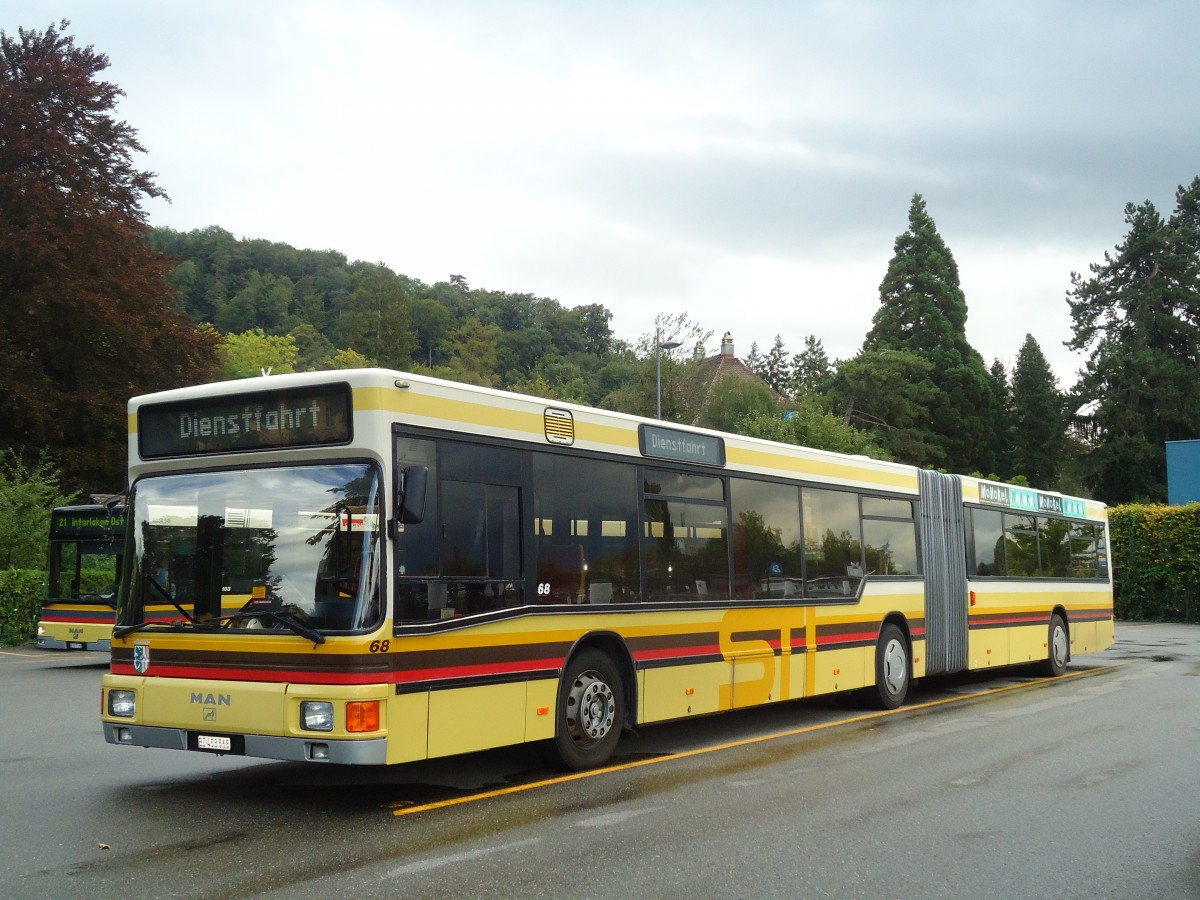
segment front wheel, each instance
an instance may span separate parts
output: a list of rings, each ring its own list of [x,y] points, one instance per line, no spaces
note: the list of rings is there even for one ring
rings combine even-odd
[[[1048,658],[1041,664],[1041,670],[1044,675],[1051,677],[1057,677],[1064,673],[1070,657],[1069,646],[1069,637],[1065,622],[1059,614],[1055,613],[1051,618],[1048,631]]]
[[[875,700],[881,709],[896,709],[903,703],[909,692],[911,684],[911,669],[908,645],[903,633],[895,624],[887,623],[881,628],[876,649],[876,667]]]
[[[610,657],[596,650],[588,649],[578,654],[566,669],[559,691],[555,739],[552,744],[554,759],[565,768],[578,771],[599,766],[608,760],[616,746],[624,723],[624,690],[620,674]]]

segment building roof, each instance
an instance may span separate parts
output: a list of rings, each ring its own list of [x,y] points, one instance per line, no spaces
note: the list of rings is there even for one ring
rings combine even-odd
[[[698,425],[703,417],[716,386],[727,379],[731,378],[760,385],[766,388],[776,400],[782,399],[772,387],[735,355],[733,337],[727,330],[722,339],[721,352],[713,357],[699,358],[703,352],[701,345],[697,345],[697,365],[689,386],[699,400],[695,405],[697,412],[691,424]]]

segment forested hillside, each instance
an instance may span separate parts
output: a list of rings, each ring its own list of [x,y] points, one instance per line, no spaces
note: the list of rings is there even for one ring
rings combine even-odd
[[[460,276],[431,286],[397,273],[382,264],[351,262],[339,252],[304,250],[264,240],[240,240],[217,226],[186,233],[150,228],[148,241],[176,263],[167,279],[176,290],[181,308],[196,321],[211,324],[225,339],[226,354],[226,374],[232,377],[254,374],[267,365],[275,372],[300,371],[364,363],[402,369],[420,366],[456,380],[505,388],[549,387],[557,396],[599,405],[615,384],[600,371],[619,360],[623,347],[615,342],[610,328],[611,312],[597,304],[567,308],[556,300],[515,293],[474,290]]]

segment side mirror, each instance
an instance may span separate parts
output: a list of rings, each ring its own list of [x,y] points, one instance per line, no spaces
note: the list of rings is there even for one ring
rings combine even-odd
[[[423,521],[428,475],[428,468],[424,466],[411,466],[403,469],[398,502],[397,519],[402,524],[417,524]]]

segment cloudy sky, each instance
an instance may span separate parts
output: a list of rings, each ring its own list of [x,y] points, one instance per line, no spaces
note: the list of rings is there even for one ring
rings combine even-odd
[[[765,351],[778,333],[792,353],[813,333],[835,359],[856,353],[878,306],[878,291],[914,193],[920,193],[958,264],[969,308],[968,337],[985,358],[1012,363],[1027,332],[1035,336],[1066,388],[1084,359],[1062,347],[1071,334],[1066,297],[1072,271],[1084,271],[1124,238],[1124,204],[1151,199],[1165,215],[1173,208],[1175,188],[1200,174],[1200,5],[1193,2],[1000,2],[869,0],[854,2],[520,2],[209,1],[200,3],[9,0],[0,15],[7,33],[68,18],[77,43],[109,54],[107,78],[126,90],[117,114],[136,128],[148,153],[139,160],[173,201],[147,204],[151,224],[187,231],[215,224],[239,236],[339,251],[430,283],[462,274],[472,286],[551,297],[568,306],[599,302],[612,311],[615,335],[631,341],[652,330],[656,313],[686,314],[713,332],[710,354],[728,329],[743,357],[754,340]]]

